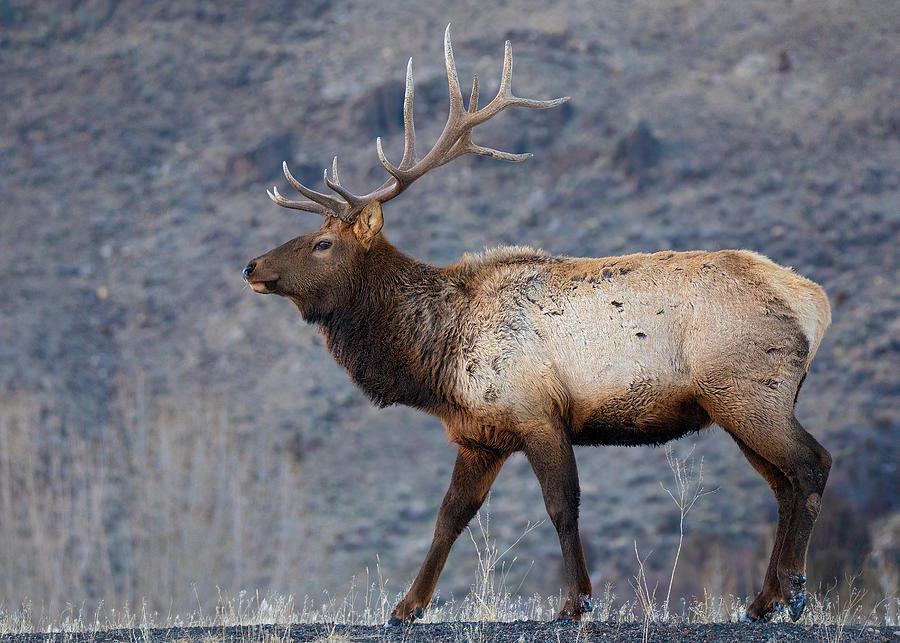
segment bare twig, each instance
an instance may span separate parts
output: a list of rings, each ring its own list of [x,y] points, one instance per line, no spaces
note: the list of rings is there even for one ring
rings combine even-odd
[[[668,494],[679,509],[679,540],[673,563],[665,600],[663,604],[664,619],[668,619],[671,593],[678,562],[683,545],[685,521],[688,514],[702,497],[716,492],[719,489],[707,490],[702,486],[703,476],[703,459],[701,458],[695,471],[695,463],[692,450],[685,458],[681,459],[676,457],[670,444],[665,444],[666,459],[674,477],[674,491],[669,489],[660,482],[660,487]]]
[[[634,549],[638,564],[638,574],[632,578],[634,582],[629,581],[638,598],[643,613],[642,632],[642,641],[647,642],[649,635],[649,626],[652,621],[656,620],[657,616],[655,606],[655,595],[657,587],[656,584],[651,592],[649,588],[645,571],[645,563],[652,552],[648,553],[643,559],[640,557],[636,540],[634,543]]]

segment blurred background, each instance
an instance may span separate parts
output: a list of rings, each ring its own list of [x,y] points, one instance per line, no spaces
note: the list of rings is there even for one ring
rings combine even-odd
[[[0,609],[13,609],[27,599],[48,610],[103,601],[112,606],[146,600],[152,608],[177,612],[214,602],[220,589],[286,593],[317,600],[381,570],[393,591],[403,591],[423,559],[455,455],[438,420],[406,408],[373,409],[286,299],[253,295],[239,275],[247,260],[320,225],[319,216],[279,209],[264,194],[274,183],[290,194],[281,175],[282,159],[310,186],[339,154],[344,184],[361,193],[385,180],[373,143],[381,135],[392,160],[402,152],[402,96],[406,59],[415,57],[417,128],[424,149],[442,128],[448,110],[441,35],[450,21],[464,94],[477,71],[485,98],[497,88],[505,38],[514,42],[514,92],[533,98],[573,97],[568,105],[551,111],[510,110],[481,129],[479,143],[536,155],[521,166],[469,157],[433,172],[386,208],[385,235],[403,251],[435,264],[455,262],[463,253],[506,243],[530,244],[556,254],[599,256],[643,251],[750,248],[824,285],[835,316],[799,398],[797,417],[836,457],[810,553],[810,583],[823,589],[852,581],[876,598],[897,594],[900,539],[900,250],[900,14],[893,2],[654,0],[357,3],[344,1],[155,3],[102,0],[40,3],[0,0],[0,556]],[[595,589],[612,582],[619,597],[632,598],[636,540],[651,580],[665,586],[678,538],[678,511],[660,485],[672,483],[662,448],[579,449],[583,537]],[[776,510],[771,491],[720,428],[677,442],[676,453],[703,459],[704,487],[719,491],[703,499],[690,515],[673,596],[758,592],[772,543]],[[507,462],[490,497],[491,533],[504,548],[545,515],[538,485],[524,457]],[[516,545],[510,583],[524,594],[556,595],[562,572],[557,536],[548,520]],[[441,598],[464,595],[475,578],[475,549],[464,533],[438,585]]]

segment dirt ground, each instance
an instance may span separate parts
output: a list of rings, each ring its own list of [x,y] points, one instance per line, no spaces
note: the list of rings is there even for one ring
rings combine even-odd
[[[668,626],[651,625],[645,630],[641,623],[593,623],[583,629],[576,625],[520,621],[509,623],[445,623],[421,624],[399,629],[379,627],[323,625],[319,624],[212,629],[202,628],[182,628],[143,630],[121,630],[75,635],[68,634],[19,636],[14,639],[25,643],[109,643],[141,640],[147,643],[208,643],[215,641],[244,643],[281,641],[334,643],[374,641],[434,642],[441,641],[488,641],[500,643],[540,642],[544,641],[631,642],[645,640],[657,642],[680,641],[687,643],[745,642],[750,643],[825,641],[856,641],[860,643],[894,643],[900,640],[900,631],[895,628],[871,628],[849,627],[838,633],[834,628],[808,627],[781,624],[771,625],[717,624]],[[0,642],[13,639],[0,636]]]

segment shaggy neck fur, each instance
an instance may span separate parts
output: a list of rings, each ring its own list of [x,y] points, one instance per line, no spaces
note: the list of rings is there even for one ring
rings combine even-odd
[[[450,394],[448,366],[458,349],[453,342],[456,316],[451,309],[438,268],[420,262],[400,252],[379,235],[369,252],[364,271],[359,277],[359,286],[345,306],[318,320],[330,351],[338,363],[345,368],[359,387],[379,406],[403,404],[434,412],[448,403]]]

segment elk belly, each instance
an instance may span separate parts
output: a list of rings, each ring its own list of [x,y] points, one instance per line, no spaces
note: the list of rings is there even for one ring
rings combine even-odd
[[[645,381],[635,381],[628,389],[606,399],[589,401],[573,411],[571,432],[573,444],[582,445],[618,445],[623,446],[658,445],[710,426],[711,421],[707,413],[692,396],[675,394],[670,390]]]

